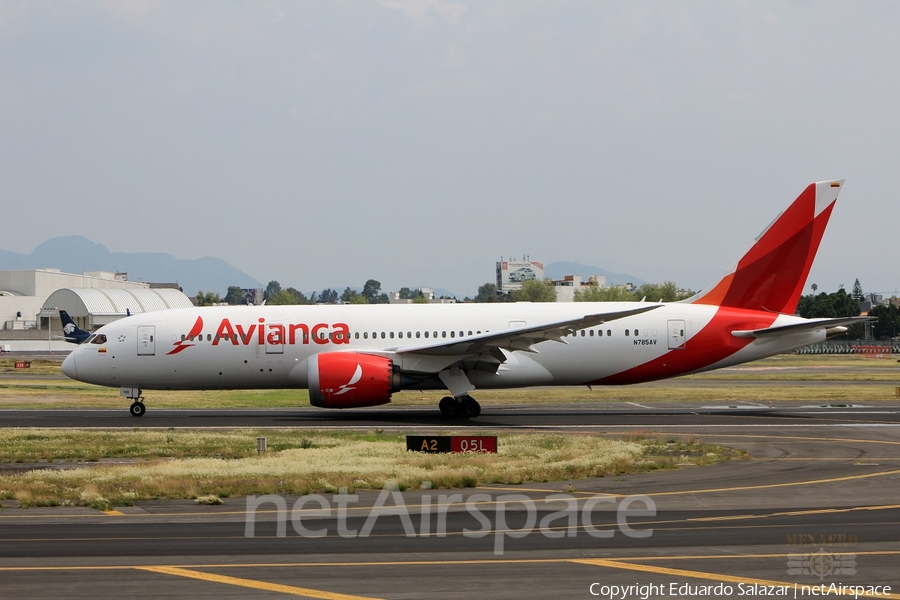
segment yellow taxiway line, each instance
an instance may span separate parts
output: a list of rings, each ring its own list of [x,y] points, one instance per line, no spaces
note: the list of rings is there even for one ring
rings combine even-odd
[[[178,567],[158,566],[140,566],[135,568],[139,570],[165,574],[236,586],[324,600],[377,600],[370,597],[357,596],[267,582],[203,572]]]

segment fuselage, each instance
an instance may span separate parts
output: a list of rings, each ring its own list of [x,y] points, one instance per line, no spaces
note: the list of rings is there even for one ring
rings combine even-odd
[[[388,357],[399,371],[414,375],[405,379],[402,387],[419,388],[442,387],[416,353],[403,353],[404,348],[431,343],[449,343],[478,335],[590,314],[639,307],[642,303],[499,303],[493,304],[423,305],[356,305],[213,307],[170,310],[133,315],[101,328],[65,360],[63,368],[68,375],[82,381],[108,386],[150,389],[213,389],[304,388],[309,386],[307,362],[315,354],[349,351]],[[806,331],[763,341],[732,336],[733,331],[785,325],[803,321],[797,317],[766,312],[695,304],[667,303],[652,311],[577,330],[558,341],[543,341],[532,351],[503,351],[505,360],[495,369],[468,368],[468,378],[476,388],[503,388],[542,385],[591,385],[636,383],[722,367],[762,358],[825,339],[823,331]]]

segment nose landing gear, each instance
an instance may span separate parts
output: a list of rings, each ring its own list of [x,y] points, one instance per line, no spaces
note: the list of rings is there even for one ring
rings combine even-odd
[[[130,388],[122,387],[120,390],[120,395],[133,400],[133,402],[130,407],[130,412],[133,417],[140,417],[144,415],[146,411],[146,408],[143,403],[142,389],[138,388]]]

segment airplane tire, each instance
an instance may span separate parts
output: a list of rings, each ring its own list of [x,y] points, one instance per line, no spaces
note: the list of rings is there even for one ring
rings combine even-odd
[[[140,417],[144,415],[146,411],[146,408],[143,403],[139,402],[134,402],[130,407],[130,412],[132,416],[136,417]]]
[[[472,418],[480,416],[481,409],[480,405],[475,399],[470,396],[465,396],[462,401],[462,413],[467,418]]]
[[[445,397],[440,400],[439,406],[441,413],[446,417],[455,417],[462,413],[460,403],[456,401],[453,397]]]

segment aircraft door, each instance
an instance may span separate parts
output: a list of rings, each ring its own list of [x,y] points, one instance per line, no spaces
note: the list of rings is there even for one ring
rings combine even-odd
[[[137,352],[138,356],[151,356],[155,355],[155,326],[149,325],[145,326],[138,326],[137,331],[137,341],[138,345]]]
[[[668,320],[668,349],[685,349],[685,320]]]

